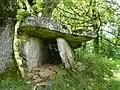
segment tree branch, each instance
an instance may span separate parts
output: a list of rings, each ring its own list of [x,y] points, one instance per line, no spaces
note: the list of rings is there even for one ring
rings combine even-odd
[[[108,39],[101,36],[98,36],[101,38],[107,41],[115,46],[120,46],[120,44],[116,44],[111,41]]]

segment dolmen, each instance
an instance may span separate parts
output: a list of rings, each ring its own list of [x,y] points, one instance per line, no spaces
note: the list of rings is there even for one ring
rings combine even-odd
[[[74,67],[74,55],[73,50],[80,47],[82,43],[90,40],[96,37],[95,34],[95,32],[86,30],[81,33],[72,33],[67,25],[64,24],[44,17],[33,16],[29,16],[24,20],[23,21],[17,30],[18,37],[19,41],[20,41],[18,45],[19,49],[19,55],[22,59],[23,60],[22,63],[24,64],[25,61],[25,65],[18,65],[20,67],[27,67],[27,70],[30,71],[35,68],[38,67],[39,67],[44,63],[48,62],[58,64],[58,63],[62,63],[66,66],[65,67],[70,69]],[[19,61],[16,57],[16,61],[19,62]],[[22,69],[21,70],[22,72]]]

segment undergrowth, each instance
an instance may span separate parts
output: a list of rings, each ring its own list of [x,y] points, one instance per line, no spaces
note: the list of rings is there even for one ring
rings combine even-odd
[[[120,82],[118,78],[118,77],[113,76],[115,75],[113,74],[118,73],[119,69],[118,63],[119,65],[120,63],[120,61],[116,59],[116,60],[111,59],[99,56],[94,56],[86,55],[82,56],[81,54],[81,56],[76,58],[76,68],[74,72],[64,68],[64,66],[60,66],[60,69],[57,75],[55,80],[53,81],[53,85],[51,90],[120,90]],[[0,86],[0,90],[29,90],[28,87],[28,86],[22,78],[18,76],[13,76],[15,77],[8,77],[2,80],[1,79]]]
[[[22,79],[17,77],[18,78],[13,77],[15,78],[10,77],[8,78],[7,78],[1,81],[0,84],[0,90],[29,90],[28,87],[28,86],[25,81],[25,80]]]
[[[114,79],[114,74],[113,70],[117,70],[119,69],[115,66],[120,63],[117,62],[117,63],[114,61],[113,60],[98,56],[91,56],[87,55],[83,57],[81,56],[76,59],[80,63],[79,68],[78,66],[75,72],[74,72],[67,70],[63,68],[61,68],[59,74],[58,72],[57,78],[54,82],[52,90],[120,90],[120,81]]]

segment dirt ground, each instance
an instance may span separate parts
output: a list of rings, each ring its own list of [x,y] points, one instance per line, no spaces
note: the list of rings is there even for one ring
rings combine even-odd
[[[38,84],[44,84],[49,80],[54,80],[57,73],[59,69],[59,66],[52,64],[43,64],[42,66],[32,69],[33,70],[29,73],[29,77],[31,81],[31,83]]]

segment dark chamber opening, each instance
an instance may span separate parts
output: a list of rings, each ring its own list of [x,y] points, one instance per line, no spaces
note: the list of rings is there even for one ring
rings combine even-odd
[[[50,57],[47,61],[48,63],[58,65],[62,63],[62,59],[61,59],[57,45],[57,42],[55,41],[51,41],[50,43],[50,40],[48,44]]]

